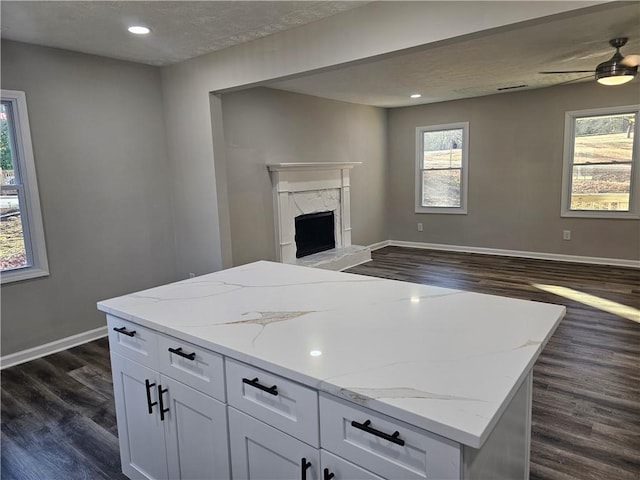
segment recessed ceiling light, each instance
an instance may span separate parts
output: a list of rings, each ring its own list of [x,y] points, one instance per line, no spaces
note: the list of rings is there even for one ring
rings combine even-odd
[[[150,29],[147,27],[139,25],[135,25],[128,27],[128,31],[131,33],[140,35],[144,35],[150,33]]]
[[[412,94],[411,93],[410,98],[420,98],[421,96],[421,94],[415,93],[416,94]]]

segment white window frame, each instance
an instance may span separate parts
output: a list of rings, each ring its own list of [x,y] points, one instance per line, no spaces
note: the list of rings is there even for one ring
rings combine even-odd
[[[467,214],[468,182],[468,161],[469,139],[469,122],[460,122],[447,124],[416,127],[416,159],[415,182],[415,213],[457,214]],[[423,143],[424,139],[424,133],[428,132],[446,130],[452,130],[455,129],[463,129],[463,134],[461,168],[460,203],[460,207],[449,207],[445,206],[439,207],[426,207],[422,205],[423,191],[423,183],[422,179],[424,151]]]
[[[565,119],[564,146],[563,159],[561,217],[624,219],[640,219],[640,165],[638,165],[640,127],[639,123],[640,117],[640,105],[630,105],[628,106],[611,107],[565,112]],[[634,129],[629,206],[629,211],[599,210],[570,210],[572,173],[575,138],[575,122],[576,118],[604,115],[624,114],[625,113],[636,113],[636,118]]]
[[[1,272],[0,279],[2,284],[45,276],[49,275],[48,263],[38,189],[25,92],[1,89],[0,94],[2,101],[9,101],[12,105],[13,122],[15,129],[14,161],[18,164],[13,167],[19,169],[22,193],[20,197],[21,216],[25,219],[23,223],[23,231],[27,253],[28,266]]]

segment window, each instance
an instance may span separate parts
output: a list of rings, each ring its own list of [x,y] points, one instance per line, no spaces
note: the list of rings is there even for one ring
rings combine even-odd
[[[467,175],[468,153],[468,122],[451,124],[416,128],[417,147],[416,163],[417,167],[416,180],[416,213],[450,213],[465,214],[467,210]]]
[[[0,247],[1,279],[3,283],[48,275],[48,268],[33,155],[25,94],[19,91],[1,90],[0,122],[0,160],[1,164],[0,209]]]
[[[640,169],[638,165],[638,126],[639,106],[628,106],[584,111],[567,112],[565,118],[565,139],[563,177],[562,208],[561,215],[566,217],[623,218],[639,218],[640,210]]]

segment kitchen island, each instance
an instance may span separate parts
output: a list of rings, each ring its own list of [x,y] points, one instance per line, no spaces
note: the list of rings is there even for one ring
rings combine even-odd
[[[304,478],[309,479],[408,478],[528,478],[531,423],[532,367],[566,310],[561,306],[262,261],[97,303],[99,309],[107,314],[123,472],[131,478]]]

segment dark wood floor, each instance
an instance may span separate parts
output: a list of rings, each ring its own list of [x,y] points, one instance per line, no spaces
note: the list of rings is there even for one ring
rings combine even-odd
[[[127,478],[121,473],[107,337],[99,340],[33,361],[3,370],[1,374],[1,480],[52,480],[65,479],[110,480]]]
[[[640,324],[631,320],[537,288],[534,284],[561,286],[640,310],[640,270],[392,247],[373,252],[374,261],[348,270],[355,273],[567,305],[567,315],[543,352],[534,369],[533,428],[531,459],[531,479],[566,480],[623,480],[640,478]],[[2,404],[1,479],[121,479],[112,392],[107,340],[103,339],[2,371]]]

